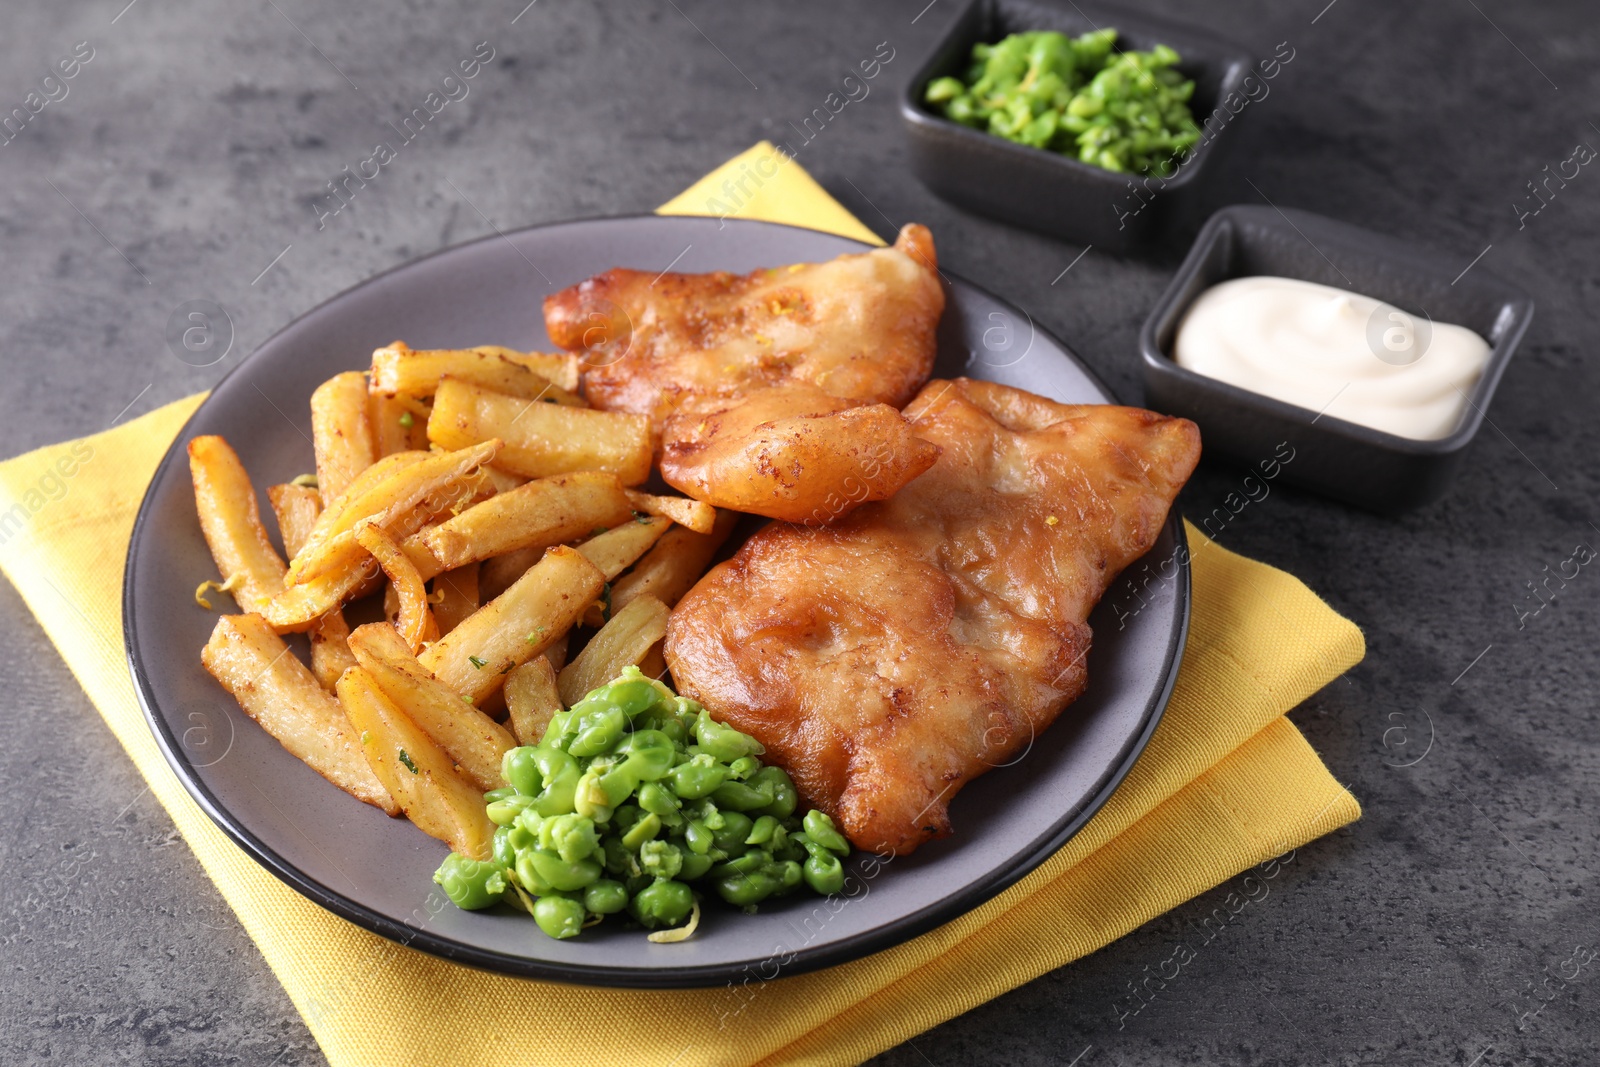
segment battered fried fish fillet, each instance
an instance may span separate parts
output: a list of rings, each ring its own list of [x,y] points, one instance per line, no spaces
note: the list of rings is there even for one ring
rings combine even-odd
[[[1153,546],[1173,500],[1200,457],[1198,430],[1192,423],[1138,409],[1101,405],[1063,405],[1008,387],[962,379],[931,382],[906,411],[917,435],[943,448],[936,465],[888,501],[866,504],[830,527],[767,526],[698,583],[673,612],[664,652],[678,690],[766,744],[767,757],[789,770],[805,800],[832,815],[856,847],[902,855],[951,831],[946,805],[967,781],[1012,759],[1085,688],[1090,612],[1118,572]]]
[[[665,481],[690,496],[723,507],[796,523],[820,524],[832,521],[866,501],[887,499],[934,464],[940,448],[915,436],[909,421],[888,404],[864,404],[835,397],[805,382],[795,382],[754,392],[732,408],[709,416],[677,415],[667,420],[659,468]]]
[[[800,380],[841,399],[903,407],[930,375],[936,351],[935,331],[945,303],[931,233],[919,224],[904,226],[893,246],[823,262],[770,268],[743,275],[661,273],[615,268],[545,298],[546,331],[557,346],[585,354],[585,393],[594,407],[649,416],[657,433],[672,414],[705,416],[730,407],[755,390]]]

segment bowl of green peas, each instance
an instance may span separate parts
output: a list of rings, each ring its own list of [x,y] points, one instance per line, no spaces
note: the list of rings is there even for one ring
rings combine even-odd
[[[1252,67],[1249,54],[1201,30],[1120,10],[1060,8],[1016,0],[972,0],[909,83],[901,105],[915,174],[938,195],[975,212],[1118,253],[1139,253],[1178,243],[1204,218],[1203,192],[1240,118],[1220,103],[1239,94]]]

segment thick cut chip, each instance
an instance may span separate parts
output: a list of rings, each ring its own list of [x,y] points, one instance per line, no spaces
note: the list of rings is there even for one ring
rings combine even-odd
[[[321,625],[321,621],[345,603],[373,592],[381,586],[384,575],[382,570],[370,554],[351,537],[348,543],[349,556],[316,578],[287,588],[264,607],[262,613],[279,633],[313,630]],[[405,514],[392,523],[392,536],[397,538],[414,532],[428,521],[430,513],[424,506]]]
[[[579,471],[608,471],[618,476],[626,486],[640,484],[649,478],[654,445],[647,419],[632,415],[557,405],[507,395],[449,378],[440,383],[428,425],[429,440],[445,449],[460,449],[495,438],[504,443],[494,461],[499,468],[531,479]]]
[[[373,464],[368,472],[382,469],[385,476],[358,475],[344,494],[327,504],[305,544],[290,565],[285,584],[293,586],[362,559],[363,554],[355,541],[355,527],[368,520],[391,534],[396,521],[421,509],[435,512],[471,498],[483,485],[473,477],[481,466],[494,458],[501,445],[493,439],[451,451],[427,454],[413,461],[403,452]]]
[[[350,600],[375,590],[382,580],[382,572],[371,556],[352,541],[354,552],[348,563],[308,581],[289,587],[261,607],[260,612],[276,632],[282,633],[311,631],[318,627],[324,618]]]
[[[570,645],[570,632],[561,636],[548,647],[543,653],[543,657],[549,661],[554,669],[558,671],[566,664]]]
[[[260,611],[282,590],[286,570],[261,521],[254,488],[236,453],[221,436],[200,436],[189,441],[188,452],[201,530],[219,571],[242,611]]]
[[[390,624],[379,622],[359,626],[351,635],[350,646],[362,668],[369,674],[387,696],[457,762],[465,773],[485,792],[503,786],[500,763],[505,752],[516,745],[512,736],[484,713],[462,701],[458,693],[436,680],[419,662]]]
[[[426,424],[429,412],[425,406],[409,396],[388,395],[369,391],[368,407],[375,459],[404,451],[427,449]]]
[[[577,550],[558,545],[509,588],[426,649],[419,658],[424,667],[456,693],[476,704],[499,690],[508,671],[542,653],[566,633],[601,592],[605,583],[604,575]]]
[[[310,406],[319,495],[325,506],[343,492],[354,478],[372,464],[375,458],[372,432],[370,426],[366,378],[361,372],[353,371],[337,375],[325,382],[312,393]]]
[[[370,389],[376,393],[425,399],[433,397],[442,379],[447,377],[465,381],[527,400],[547,401],[568,406],[587,407],[586,402],[569,390],[576,388],[578,359],[572,356],[539,356],[536,364],[530,356],[504,349],[414,350],[399,341],[373,352]],[[574,383],[563,388],[549,374]]]
[[[673,525],[669,519],[656,516],[647,516],[642,519],[629,519],[614,528],[603,530],[577,546],[578,550],[601,570],[607,581],[614,579],[646,553]]]
[[[291,558],[298,553],[308,537],[321,509],[320,497],[316,489],[293,484],[281,484],[268,487],[268,495],[276,517],[285,552]],[[331,693],[339,676],[356,662],[347,645],[349,627],[341,611],[336,609],[324,615],[308,632],[311,643],[311,670],[324,688]]]
[[[258,615],[246,614],[220,617],[201,655],[203,665],[239,703],[242,709],[290,752],[342,790],[393,815],[400,812],[395,800],[363,756],[355,729],[337,700],[322,688],[308,669],[294,656],[280,637]]]
[[[806,802],[831,814],[858,848],[902,854],[950,831],[947,804],[968,780],[1013,760],[1085,688],[1090,612],[1118,573],[1154,545],[1174,498],[1199,460],[1199,434],[1193,423],[1133,408],[1060,404],[1009,387],[964,380],[931,383],[906,411],[917,434],[943,448],[937,464],[890,500],[867,504],[827,528],[769,524],[702,580],[674,611],[664,653],[676,685],[714,715],[763,741],[769,758],[788,769]]]
[[[447,569],[529,548],[539,553],[550,546],[588,535],[595,530],[631,521],[632,506],[617,476],[599,471],[587,471],[534,480],[495,495],[413,537],[405,547],[425,579]]]
[[[680,525],[702,534],[711,534],[717,514],[712,506],[692,498],[656,495],[629,489],[626,493],[632,506],[643,513],[665,517]]]
[[[563,709],[555,667],[547,656],[539,656],[513,669],[506,677],[504,691],[510,722],[518,743],[522,745],[538,745],[551,718]]]
[[[357,543],[369,552],[383,570],[398,601],[398,609],[394,627],[413,653],[420,651],[423,644],[438,637],[438,629],[433,619],[424,580],[399,545],[380,528],[369,521],[356,528],[355,534]]]
[[[558,681],[562,700],[569,706],[575,704],[588,693],[617,677],[625,667],[639,664],[666,634],[669,611],[664,603],[652,596],[641,596],[616,613],[594,636],[576,658],[560,671]]]
[[[731,534],[739,519],[738,512],[718,511],[712,533],[700,534],[683,527],[668,528],[636,565],[613,584],[610,603],[613,614],[639,596],[652,595],[671,608],[704,574],[718,550]]]
[[[575,547],[601,570],[609,583],[645,555],[668,530],[676,528],[669,519],[658,516],[647,516],[638,521],[630,520],[618,527],[602,532]],[[584,624],[596,628],[603,626],[611,606],[608,601],[592,606],[584,615]]]
[[[473,563],[441,573],[434,579],[433,614],[439,635],[447,634],[481,606],[479,591],[479,576],[480,564]]]
[[[321,511],[321,501],[317,488],[287,483],[267,487],[267,495],[277,521],[281,539],[286,557],[292,559],[304,545]]]
[[[426,732],[384,694],[370,674],[358,666],[340,678],[337,688],[338,698],[359,734],[361,750],[371,769],[393,795],[409,819],[424,832],[449,844],[453,850],[474,859],[490,858],[494,826],[487,817],[481,789],[455,769],[454,761]]]
[[[315,625],[307,631],[311,646],[311,667],[314,675],[327,691],[332,692],[339,676],[348,668],[357,665],[348,645],[350,628],[342,611],[334,610],[322,615]]]
[[[363,498],[367,492],[407,467],[427,459],[430,455],[425,444],[422,449],[409,449],[386,454],[356,476],[346,489],[317,515],[310,531],[303,537],[301,547],[291,554],[291,558],[302,554],[306,544],[327,536],[316,531],[336,522],[354,502]]]
[[[544,553],[551,545],[541,544],[503,554],[484,561],[480,571],[480,596],[484,602],[497,596],[517,580],[531,567],[540,561]]]
[[[279,633],[316,628],[320,619],[350,600],[376,590],[384,574],[369,552],[356,542],[353,530],[344,530],[323,545],[327,552],[314,577],[303,577],[260,610]],[[403,540],[443,516],[468,507],[494,491],[496,481],[486,470],[480,469],[457,478],[449,478],[407,509],[397,504],[370,518],[399,543],[410,544]],[[411,464],[416,456],[419,467],[422,460],[458,463],[445,454],[410,453],[387,456],[361,475],[333,507],[351,510],[347,499],[353,494],[372,500],[369,490],[396,472],[393,463]],[[382,476],[369,479],[370,472],[379,471]],[[319,528],[327,520],[325,515],[318,519]],[[303,550],[298,559],[306,559],[307,551]]]
[[[507,358],[524,366],[563,389],[570,392],[579,390],[581,381],[582,360],[576,356],[564,353],[527,352],[494,345],[473,346],[470,351],[486,355]]]

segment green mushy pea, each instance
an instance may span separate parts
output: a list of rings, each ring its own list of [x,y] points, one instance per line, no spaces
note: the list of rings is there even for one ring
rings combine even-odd
[[[492,860],[479,861],[451,853],[433,879],[461,908],[478,909],[504,902],[531,913],[540,929],[558,939],[570,938],[607,915],[624,913],[646,928],[661,930],[651,940],[679,940],[694,928],[699,895],[710,892],[746,909],[806,887],[825,896],[842,890],[849,844],[825,812],[798,812],[798,794],[786,771],[760,762],[763,746],[751,736],[711,719],[704,708],[629,666],[622,675],[552,718],[539,745],[511,749],[501,767],[508,786],[485,794],[488,816],[496,826]]]
[[[1188,105],[1196,85],[1175,69],[1181,58],[1172,48],[1160,44],[1148,52],[1114,50],[1118,31],[1110,27],[1072,38],[1053,30],[1013,34],[996,44],[975,44],[966,78],[944,77],[933,80],[924,92],[925,103],[949,119],[1019,143],[1053,151],[1111,171],[1171,177],[1182,157],[1199,140],[1200,132]]]

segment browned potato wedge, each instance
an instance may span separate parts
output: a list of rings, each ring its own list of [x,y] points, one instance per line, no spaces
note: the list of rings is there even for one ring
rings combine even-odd
[[[292,558],[304,544],[321,508],[319,493],[310,487],[291,484],[269,486],[267,492],[277,519],[286,554]],[[338,678],[348,667],[356,665],[346,643],[350,630],[341,611],[333,610],[326,614],[308,631],[311,643],[311,670],[323,687],[331,693]]]
[[[643,519],[630,520],[596,535],[576,546],[580,552],[600,569],[608,581],[615,578],[645,554],[674,525],[668,518],[646,515]]]
[[[548,546],[533,546],[528,548],[516,550],[484,561],[480,573],[480,595],[486,600],[497,596],[512,584],[541,559]]]
[[[444,377],[457,379],[523,399],[579,407],[589,406],[583,399],[530,367],[525,356],[505,350],[412,350],[400,341],[373,352],[371,390],[388,395],[400,394],[420,399],[432,397]],[[560,370],[565,377],[565,364]]]
[[[348,668],[357,664],[348,646],[350,629],[342,611],[334,610],[324,615],[307,631],[311,644],[311,670],[325,690],[332,692],[339,676]]]
[[[553,668],[558,671],[567,663],[570,643],[570,633],[561,635],[543,654],[545,658],[549,660]]]
[[[289,587],[260,610],[279,633],[313,629],[319,618],[339,608],[344,602],[376,590],[383,574],[371,555],[355,541],[353,532],[346,530],[334,538],[322,573]],[[495,481],[482,469],[450,482],[409,509],[404,510],[383,522],[383,530],[398,541],[459,507],[466,507],[494,491]],[[383,469],[391,476],[400,468],[432,458],[426,453],[403,453],[381,459],[359,477],[333,507],[348,508],[347,498],[353,493],[367,494],[384,478],[369,478],[369,473]],[[326,512],[317,521],[326,521]]]
[[[502,755],[516,744],[512,735],[482,712],[462,701],[458,693],[439,682],[423,667],[391,626],[380,622],[360,626],[351,634],[350,645],[359,663],[391,701],[398,706],[459,764],[461,768],[484,792],[504,785],[500,770]]]
[[[365,377],[359,370],[337,374],[313,391],[310,401],[313,439],[319,495],[325,506],[343,492],[354,478],[373,463],[375,458],[368,409],[368,393]]]
[[[500,346],[486,345],[473,347],[471,351],[482,354],[505,357],[519,363],[565,390],[575,393],[580,387],[583,361],[581,357],[566,353],[523,352]]]
[[[486,465],[468,473],[439,492],[430,494],[413,509],[415,518],[402,518],[385,525],[385,529],[398,539],[420,531],[425,527],[437,525],[456,516],[501,492],[500,483],[504,477],[494,472]]]
[[[398,397],[369,391],[368,402],[369,420],[372,433],[374,456],[378,458],[405,451],[427,449],[426,426],[428,412],[425,407],[408,397]]]
[[[369,491],[407,467],[427,459],[431,453],[425,450],[408,450],[387,455],[377,460],[354,479],[343,493],[319,512],[310,531],[304,536],[299,550],[291,554],[291,558],[303,554],[307,545],[316,540],[326,539],[326,529],[337,523],[353,502],[364,497]]]
[[[419,658],[423,666],[447,686],[476,704],[500,688],[506,672],[538,655],[566,633],[606,584],[603,574],[577,550],[558,545],[508,589],[425,650]]]
[[[392,583],[385,582],[383,593],[383,612],[385,620],[392,626],[398,627],[400,612],[400,599],[399,594]]]
[[[631,520],[632,509],[617,476],[593,470],[538,479],[493,496],[411,539],[406,548],[424,576],[521,549],[536,549],[541,555],[545,548],[589,534],[596,528],[614,526]]]
[[[434,579],[433,614],[440,635],[447,634],[481,606],[479,594],[479,563],[472,563],[440,574]]]
[[[429,440],[445,449],[460,449],[495,438],[505,443],[493,462],[502,469],[532,478],[589,470],[608,471],[617,475],[625,485],[640,484],[649,478],[654,451],[648,418],[641,416],[532,402],[448,378],[439,385],[428,427]]]
[[[201,656],[205,668],[234,696],[243,710],[289,751],[342,790],[393,815],[400,811],[395,798],[368,764],[358,741],[359,730],[352,726],[338,700],[328,694],[259,615],[247,614],[220,617]]]
[[[561,670],[557,679],[563,704],[571,707],[592,690],[611,681],[627,666],[638,664],[665,635],[670,612],[665,604],[654,596],[643,595],[634,599],[599,630],[574,660]]]
[[[358,667],[347,672],[338,682],[338,697],[361,739],[361,749],[373,773],[383,782],[412,822],[429,835],[446,842],[455,851],[472,858],[487,859],[490,855],[494,826],[487,817],[481,789],[456,771],[451,757],[429,738],[428,734],[386,696],[369,673]]]
[[[302,548],[312,529],[321,510],[321,503],[318,490],[310,487],[286,483],[267,487],[267,495],[275,515],[286,556],[292,559]]]
[[[438,631],[430,609],[424,581],[398,544],[377,526],[369,522],[357,527],[355,534],[357,543],[371,553],[388,578],[399,602],[398,613],[395,629],[414,654],[420,651],[424,643],[436,639]]]
[[[359,482],[352,484],[365,490],[339,498],[323,512],[301,552],[294,559],[285,578],[285,585],[298,585],[349,562],[355,526],[369,520],[388,531],[394,521],[410,513],[420,505],[436,509],[449,506],[478,487],[468,478],[482,465],[493,459],[500,447],[500,441],[493,439],[457,450],[430,454],[419,460],[399,466],[393,473],[366,488]],[[373,467],[388,463],[399,456],[386,458]]]
[[[630,489],[626,493],[634,509],[652,515],[663,516],[697,533],[708,534],[713,531],[716,514],[715,508],[704,502],[685,497],[661,496]]]
[[[491,482],[495,492],[507,492],[529,482],[528,478],[502,470],[492,465],[484,467],[482,473]]]
[[[671,608],[692,587],[704,573],[718,550],[731,533],[739,518],[739,513],[719,510],[713,532],[708,535],[698,534],[684,527],[675,527],[664,533],[654,546],[632,569],[612,585],[611,610],[616,613],[640,595],[653,595]]]
[[[520,745],[535,745],[539,743],[551,718],[563,708],[558,686],[556,670],[547,656],[539,656],[515,668],[507,675],[504,690],[511,726]]]
[[[279,633],[312,630],[321,619],[348,601],[375,591],[383,579],[383,572],[371,555],[356,542],[352,536],[341,544],[338,555],[322,575],[290,587],[262,608],[262,613]],[[431,505],[424,503],[393,520],[389,531],[396,539],[412,534],[432,519],[434,512]]]
[[[631,520],[619,526],[596,535],[576,547],[601,570],[608,583],[641,558],[674,524],[668,519],[657,516],[646,516],[638,521]],[[586,611],[584,621],[586,625],[598,628],[605,621],[601,607],[595,604]]]
[[[246,612],[262,610],[283,588],[286,568],[263,527],[253,486],[235,451],[219,436],[198,436],[189,442],[188,453],[201,529],[220,573],[240,608]]]
[[[315,628],[323,617],[337,610],[347,601],[375,589],[383,574],[373,557],[352,540],[349,544],[349,557],[319,576],[288,588],[262,606],[260,612],[277,633],[302,632]]]

